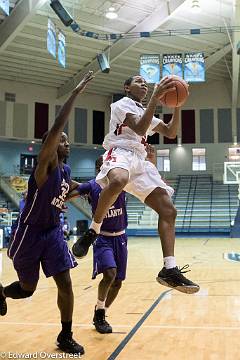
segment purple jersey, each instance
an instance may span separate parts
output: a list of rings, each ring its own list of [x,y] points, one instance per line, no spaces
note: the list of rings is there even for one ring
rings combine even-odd
[[[24,223],[28,225],[40,226],[44,228],[49,228],[55,225],[58,225],[60,221],[59,216],[62,210],[66,196],[69,191],[70,175],[71,170],[68,165],[63,165],[63,169],[58,165],[49,175],[46,181],[39,190],[35,180],[34,174],[34,170],[29,179],[28,186],[28,193],[25,206],[21,214],[21,223]]]
[[[126,229],[128,224],[127,221],[126,200],[125,191],[121,192],[116,201],[110,208],[101,226],[101,230],[111,232],[118,232]],[[96,209],[100,193],[102,189],[99,184],[96,183],[95,178],[79,186],[78,189],[80,195],[85,195],[86,193],[89,197],[92,209],[92,213],[94,214]]]

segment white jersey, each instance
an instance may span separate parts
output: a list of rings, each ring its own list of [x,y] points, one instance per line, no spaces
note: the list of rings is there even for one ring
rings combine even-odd
[[[155,134],[152,130],[162,121],[154,116],[145,136],[141,136],[137,134],[124,123],[127,113],[134,114],[141,118],[145,111],[145,108],[143,108],[142,104],[135,101],[127,97],[125,97],[120,100],[112,104],[111,105],[111,113],[109,133],[105,137],[103,144],[103,147],[107,150],[118,147],[124,149],[133,151],[137,151],[141,156],[145,157],[146,155],[145,147],[147,136]]]

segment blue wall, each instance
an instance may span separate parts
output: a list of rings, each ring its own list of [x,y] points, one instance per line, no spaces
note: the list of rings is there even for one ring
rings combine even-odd
[[[104,153],[104,149],[100,150],[92,149],[82,149],[78,147],[71,147],[71,151],[69,159],[67,161],[72,170],[72,176],[90,177],[95,177],[95,161],[98,157]]]
[[[20,161],[20,154],[38,154],[40,148],[40,144],[20,143],[21,142],[11,141],[8,142],[4,141],[0,141],[0,175],[4,175],[8,176],[13,175],[19,175]],[[78,147],[73,147],[72,145],[70,156],[67,162],[72,169],[72,176],[90,177],[95,177],[95,161],[102,153],[103,155],[104,150],[90,149],[82,149]],[[79,210],[69,203],[67,205],[69,209],[66,214],[70,223],[71,229],[76,226],[76,220],[88,220],[86,216],[82,214]],[[33,148],[33,151],[29,152],[28,147],[30,144]]]
[[[76,208],[72,204],[68,203],[67,202],[68,209],[65,216],[67,216],[69,223],[70,221],[70,226],[72,230],[76,225],[77,220],[88,220],[89,226],[90,224],[90,219],[89,219]]]
[[[5,174],[6,176],[19,174],[20,154],[38,154],[41,145],[37,144],[24,143],[13,141],[8,141],[10,142],[0,140],[0,174]],[[92,149],[82,149],[76,146],[72,146],[70,156],[67,162],[71,166],[73,176],[94,177],[95,175],[95,161],[102,153],[103,155],[104,150]],[[33,151],[28,151],[28,147],[30,144],[33,148]]]
[[[21,143],[13,141],[12,142],[0,141],[0,173],[7,176],[12,175],[19,175],[20,155],[21,154],[37,154],[39,150],[40,146],[35,144],[30,146],[33,146],[33,151],[31,152],[28,151],[28,147],[31,143]]]

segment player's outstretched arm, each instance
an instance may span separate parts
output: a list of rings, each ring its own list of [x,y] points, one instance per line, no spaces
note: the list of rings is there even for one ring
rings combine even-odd
[[[79,94],[83,92],[87,85],[94,77],[92,71],[89,71],[83,78],[73,91],[72,93],[61,109],[53,125],[49,131],[38,156],[38,163],[37,167],[35,171],[35,179],[39,188],[46,181],[48,174],[49,167],[51,166],[57,165],[57,150],[59,145],[63,130],[68,121],[69,115],[72,109],[75,100]]]
[[[57,116],[53,125],[49,132],[40,152],[39,157],[40,162],[42,159],[46,160],[50,157],[56,154],[62,132],[64,128],[68,121],[68,119],[74,103],[78,95],[83,92],[87,85],[94,77],[92,71],[89,71],[83,78],[80,82],[72,92],[72,93],[68,99],[62,107],[58,115]]]

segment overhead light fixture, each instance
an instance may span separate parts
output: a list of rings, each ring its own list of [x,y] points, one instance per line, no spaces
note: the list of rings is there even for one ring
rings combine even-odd
[[[107,18],[112,20],[117,18],[118,16],[114,7],[109,7],[109,8],[105,15]]]
[[[53,9],[57,16],[58,16],[65,26],[70,26],[73,22],[74,21],[72,17],[63,6],[60,2],[59,0],[52,0],[50,3],[51,8]]]
[[[198,0],[192,0],[191,11],[191,12],[196,14],[201,12],[202,8],[201,10],[200,1]]]

